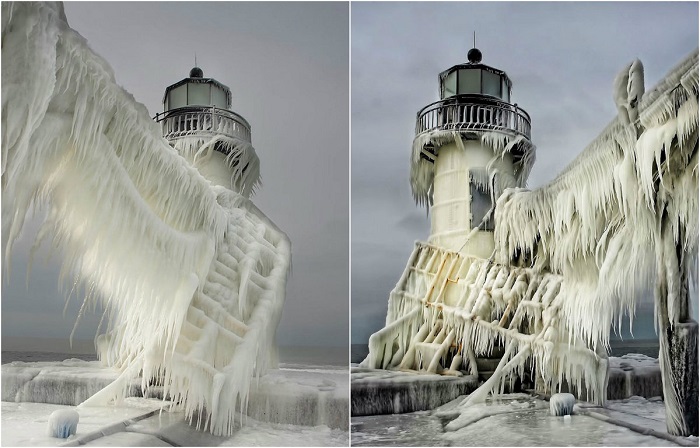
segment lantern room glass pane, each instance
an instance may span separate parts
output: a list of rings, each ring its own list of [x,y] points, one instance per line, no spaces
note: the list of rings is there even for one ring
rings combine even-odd
[[[212,86],[212,105],[218,108],[224,109],[228,108],[226,92],[222,89],[216,86]]]
[[[498,75],[489,71],[484,70],[482,75],[483,77],[483,94],[489,95],[501,98],[501,77]]]
[[[193,105],[206,106],[210,105],[211,98],[210,97],[210,84],[204,83],[190,83],[188,87],[188,105]]]
[[[458,93],[463,94],[468,94],[481,93],[481,69],[464,69],[459,71],[458,86]]]
[[[506,102],[510,102],[510,94],[507,83],[505,78],[506,77],[502,78],[502,93],[501,98]]]
[[[168,110],[170,110],[187,106],[187,85],[185,84],[171,90],[169,94],[168,106]]]
[[[454,95],[457,93],[457,73],[458,72],[454,71],[445,78],[444,82],[443,99]]]

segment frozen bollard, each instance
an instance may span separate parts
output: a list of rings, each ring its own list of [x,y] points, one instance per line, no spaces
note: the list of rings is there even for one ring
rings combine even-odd
[[[572,394],[568,393],[558,393],[551,396],[550,401],[550,414],[554,416],[562,416],[571,415],[575,402],[575,398]]]
[[[72,409],[62,409],[53,412],[50,416],[48,422],[48,432],[49,436],[57,438],[66,438],[76,433],[79,419],[79,415],[78,412]]]

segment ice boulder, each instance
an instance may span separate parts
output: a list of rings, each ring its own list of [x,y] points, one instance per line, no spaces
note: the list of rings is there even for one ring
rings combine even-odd
[[[558,393],[552,395],[550,399],[550,411],[551,415],[556,416],[564,416],[571,415],[575,402],[575,398],[572,394],[568,393]]]
[[[49,436],[57,438],[67,438],[76,433],[79,417],[78,412],[72,409],[61,409],[53,412],[50,416],[48,422],[48,432]]]

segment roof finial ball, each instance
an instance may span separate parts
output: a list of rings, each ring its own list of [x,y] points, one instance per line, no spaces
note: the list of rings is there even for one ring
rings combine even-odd
[[[482,59],[482,55],[481,51],[476,48],[472,48],[468,53],[467,57],[470,64],[471,63],[480,63]]]
[[[195,66],[195,67],[190,70],[189,77],[192,78],[203,78],[203,70],[200,68]]]

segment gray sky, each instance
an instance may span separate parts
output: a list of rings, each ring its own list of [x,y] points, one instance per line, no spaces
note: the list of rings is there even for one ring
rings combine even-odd
[[[162,110],[163,89],[187,76],[194,63],[194,54],[206,77],[212,77],[232,88],[233,110],[247,118],[252,127],[252,139],[261,163],[263,186],[252,199],[292,240],[293,271],[287,286],[287,298],[278,331],[278,342],[283,345],[348,346],[348,245],[349,213],[348,208],[349,62],[348,51],[349,5],[345,3],[86,3],[66,3],[67,20],[112,67],[117,81],[153,114]],[[58,256],[47,264],[35,262],[28,291],[24,282],[29,238],[17,245],[10,284],[2,283],[2,336],[68,338],[80,304],[74,300],[63,318],[64,295],[58,292]],[[76,338],[92,339],[99,319],[92,314],[79,326]]]
[[[483,52],[483,63],[506,71],[513,82],[513,100],[526,110],[532,118],[532,138],[537,147],[537,159],[529,179],[529,188],[540,187],[555,177],[617,114],[611,95],[614,77],[636,57],[643,62],[647,90],[698,46],[698,4],[694,2],[676,3],[530,3],[476,3],[352,3],[352,95],[352,343],[366,343],[370,334],[384,326],[388,296],[404,269],[415,240],[426,240],[430,226],[425,210],[414,205],[409,186],[409,161],[417,110],[438,99],[438,73],[466,59],[466,53],[472,46],[472,31],[476,31],[477,47]],[[652,307],[648,302],[637,308],[636,337],[654,337]]]

